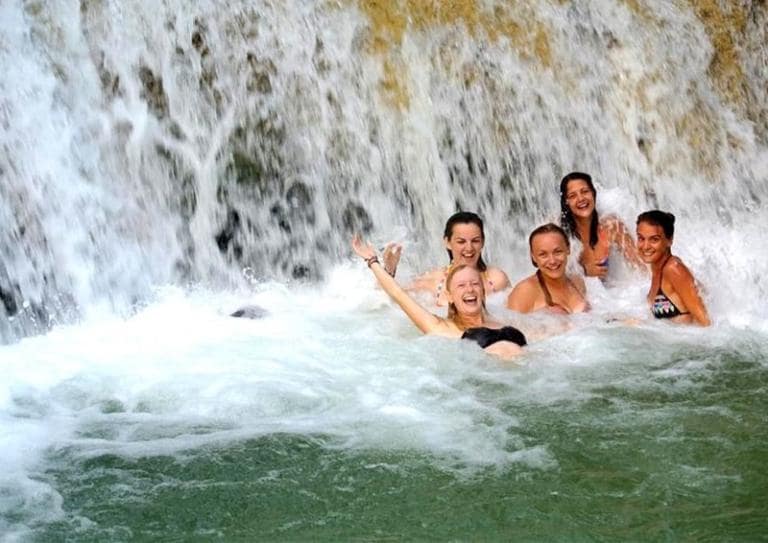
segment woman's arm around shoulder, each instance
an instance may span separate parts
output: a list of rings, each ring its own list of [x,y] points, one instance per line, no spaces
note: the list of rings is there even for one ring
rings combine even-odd
[[[676,257],[672,257],[664,269],[664,278],[669,281],[696,323],[702,326],[709,326],[711,321],[703,301],[698,290],[694,276],[680,259]]]
[[[510,282],[508,277],[506,273],[501,269],[497,267],[489,266],[486,271],[488,281],[493,284],[494,292],[502,290],[510,286]]]

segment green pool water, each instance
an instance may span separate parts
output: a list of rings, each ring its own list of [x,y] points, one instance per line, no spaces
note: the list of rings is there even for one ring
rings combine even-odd
[[[63,499],[64,518],[34,527],[34,540],[113,541],[144,540],[391,541],[411,540],[652,541],[764,541],[768,533],[768,370],[759,350],[740,346],[740,350],[692,348],[652,363],[618,367],[613,371],[584,368],[572,369],[582,394],[545,403],[518,396],[516,387],[494,379],[465,377],[459,386],[467,393],[513,417],[505,450],[528,452],[498,465],[470,465],[457,456],[397,446],[372,448],[347,446],[335,435],[277,433],[188,449],[178,454],[123,457],[114,454],[88,455],[66,447],[51,452],[39,477],[53,486]],[[693,358],[700,362],[690,370]]]

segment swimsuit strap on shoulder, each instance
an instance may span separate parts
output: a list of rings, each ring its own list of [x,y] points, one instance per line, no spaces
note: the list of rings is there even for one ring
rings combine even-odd
[[[546,304],[550,307],[554,305],[551,295],[544,281],[543,276],[540,270],[537,270],[536,275],[540,286],[544,294]]]

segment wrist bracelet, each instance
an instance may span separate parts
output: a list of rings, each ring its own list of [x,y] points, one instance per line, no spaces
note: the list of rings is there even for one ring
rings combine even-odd
[[[379,261],[378,256],[374,255],[370,257],[365,259],[364,260],[370,269],[373,263],[379,263]]]

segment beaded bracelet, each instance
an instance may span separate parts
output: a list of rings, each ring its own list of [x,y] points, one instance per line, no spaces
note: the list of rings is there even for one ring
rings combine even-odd
[[[374,255],[370,257],[363,260],[367,263],[367,264],[369,268],[371,267],[373,263],[379,263],[379,261],[378,256]]]

